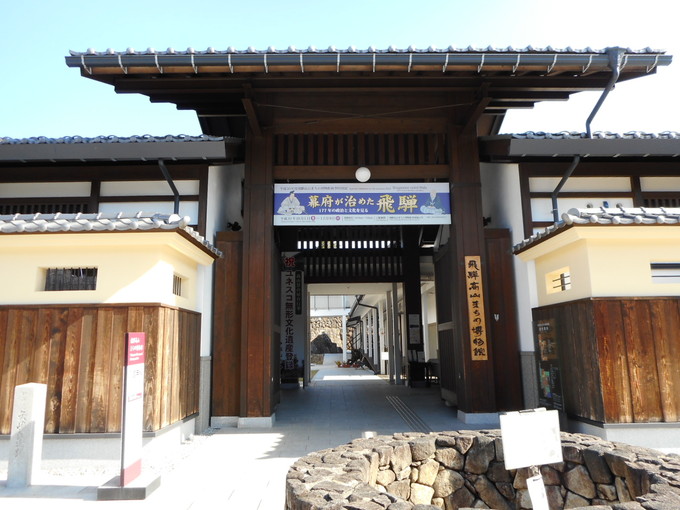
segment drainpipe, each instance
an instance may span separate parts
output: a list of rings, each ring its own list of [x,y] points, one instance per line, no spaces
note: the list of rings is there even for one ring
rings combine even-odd
[[[179,214],[179,206],[180,200],[179,193],[165,164],[163,160],[159,159],[158,164],[161,170],[173,193],[174,197],[174,214]]]
[[[612,71],[610,79],[593,109],[586,121],[586,135],[588,139],[592,139],[591,124],[595,116],[599,110],[610,91],[614,88],[615,84],[619,77],[620,73],[622,59],[626,49],[616,47],[606,49],[609,60],[609,66]],[[565,172],[561,180],[551,195],[553,219],[555,223],[559,222],[557,199],[558,194],[580,162],[580,156],[576,154],[570,165]]]

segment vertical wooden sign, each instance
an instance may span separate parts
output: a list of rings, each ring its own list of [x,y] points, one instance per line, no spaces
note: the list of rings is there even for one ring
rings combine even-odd
[[[123,396],[122,431],[122,446],[121,463],[120,486],[125,487],[141,474],[141,463],[143,443],[143,414],[144,392],[145,344],[145,333],[134,332],[136,333],[126,333],[126,347]]]
[[[465,256],[465,274],[469,324],[470,329],[471,357],[472,361],[481,361],[488,360],[488,347],[485,320],[484,299],[481,263],[481,256]]]

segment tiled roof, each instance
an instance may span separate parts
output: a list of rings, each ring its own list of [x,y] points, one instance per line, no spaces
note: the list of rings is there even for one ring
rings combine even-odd
[[[203,142],[229,141],[230,137],[213,136],[201,134],[196,136],[190,135],[174,135],[156,136],[148,135],[137,135],[126,137],[122,137],[111,135],[91,137],[73,136],[68,136],[57,138],[51,138],[42,136],[18,139],[7,137],[0,137],[0,144],[10,144],[14,145],[23,144],[86,144],[107,143],[109,144],[169,142]],[[232,139],[236,142],[240,139]]]
[[[104,51],[97,51],[90,47],[84,52],[70,51],[71,56],[92,55],[188,55],[194,54],[199,55],[226,54],[272,54],[301,53],[305,54],[334,53],[481,53],[572,53],[576,54],[597,53],[605,53],[607,49],[593,49],[589,47],[578,49],[568,47],[561,49],[550,46],[539,48],[528,46],[521,48],[514,48],[509,46],[504,48],[488,46],[483,48],[469,46],[465,48],[458,48],[451,46],[444,48],[437,48],[433,46],[426,48],[417,48],[413,46],[403,49],[390,46],[386,49],[378,49],[373,46],[363,49],[359,49],[354,46],[350,46],[345,49],[339,49],[334,46],[330,46],[326,49],[321,49],[311,46],[305,49],[299,49],[293,46],[289,46],[284,49],[277,49],[271,46],[261,51],[251,46],[243,50],[237,50],[232,45],[225,50],[217,50],[213,47],[209,47],[205,50],[197,50],[190,47],[183,51],[170,48],[164,51],[151,48],[144,50],[138,51],[133,48],[128,48],[124,51],[117,51],[111,48]],[[664,51],[648,47],[643,49],[633,50],[629,48],[624,48],[627,53],[645,54],[654,53],[664,53]]]
[[[601,132],[593,132],[592,139],[623,140],[649,140],[653,139],[672,140],[680,140],[680,132],[672,131],[667,131],[659,133],[651,133],[636,131],[623,133]],[[522,133],[512,133],[511,137],[515,139],[558,140],[567,140],[588,139],[586,132],[573,132],[565,131],[556,133],[536,132],[530,131]]]
[[[620,69],[624,73],[650,73],[660,66],[668,66],[673,59],[663,51],[647,48],[636,50],[615,47],[595,50],[590,47],[583,49],[545,47],[541,48],[526,47],[517,49],[511,47],[457,48],[451,46],[441,49],[433,47],[419,48],[412,46],[402,49],[391,46],[386,49],[378,49],[372,46],[364,50],[351,46],[345,50],[332,46],[324,50],[311,46],[305,49],[298,49],[292,46],[280,51],[272,46],[261,50],[251,47],[240,51],[232,47],[220,51],[210,47],[205,50],[188,49],[183,51],[172,48],[162,51],[151,48],[141,51],[130,48],[120,52],[110,48],[102,52],[91,48],[83,52],[71,51],[66,60],[67,66],[79,68],[87,75],[100,74],[97,68],[107,68],[107,74],[122,74],[153,73],[155,68],[159,74],[192,73],[279,72],[295,69],[302,73],[318,71],[327,72],[335,67],[337,72],[357,70],[352,66],[363,66],[376,72],[397,70],[410,72],[414,66],[423,71],[462,72],[482,72],[497,73],[501,70],[515,75],[518,71],[544,75],[560,70],[581,75],[610,71],[610,56],[616,55],[621,61]]]
[[[96,213],[90,214],[63,214],[59,213],[51,214],[28,214],[0,215],[0,234],[31,233],[82,232],[133,231],[171,230],[183,231],[217,257],[222,256],[221,252],[189,226],[190,218],[177,215],[148,214],[140,212],[135,215],[121,213],[113,214]]]
[[[563,221],[552,225],[544,230],[533,235],[529,238],[514,246],[514,251],[518,252],[552,235],[558,231],[572,225],[680,225],[680,208],[648,208],[644,207],[634,208],[626,208],[622,207],[612,208],[587,208],[581,209],[573,208],[562,214]]]

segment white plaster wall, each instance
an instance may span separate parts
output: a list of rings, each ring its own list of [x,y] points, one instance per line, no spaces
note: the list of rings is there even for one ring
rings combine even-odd
[[[212,263],[208,256],[175,232],[161,233],[137,233],[84,233],[3,235],[0,239],[0,248],[3,262],[0,266],[0,280],[4,282],[0,289],[0,304],[128,303],[156,302],[199,311],[196,289],[197,269],[200,264]],[[46,268],[98,267],[97,288],[92,291],[44,291]],[[183,296],[176,296],[171,292],[174,273],[184,278]]]
[[[206,210],[206,228],[205,237],[210,243],[215,243],[217,232],[227,230],[227,222],[239,221],[240,225],[244,225],[240,215],[241,193],[241,181],[243,177],[244,165],[215,165],[208,168],[208,186]],[[203,312],[201,328],[201,356],[211,356],[212,334],[212,316],[214,281],[214,266],[200,268],[198,274],[199,309]],[[235,208],[238,212],[238,217],[230,217]]]
[[[534,260],[540,306],[588,297],[667,296],[680,295],[680,283],[656,283],[652,281],[650,264],[654,262],[680,262],[680,228],[674,225],[652,225],[648,226],[634,225],[595,225],[570,228],[522,253],[521,259]],[[571,274],[571,290],[547,295],[544,275],[568,266]]]
[[[164,214],[169,215],[174,213],[174,202],[170,201],[163,201],[161,202],[100,202],[99,207],[99,211],[106,214],[115,214],[121,212],[133,215],[141,211],[147,214]],[[199,203],[196,201],[180,201],[179,215],[183,217],[187,215],[190,219],[190,224],[197,224],[199,215]]]
[[[162,179],[161,180],[145,181],[103,181],[100,186],[100,195],[104,197],[115,196],[164,196],[173,194],[172,189],[166,180]],[[180,195],[199,195],[199,180],[173,180],[174,183]]]
[[[513,245],[520,243],[524,239],[519,172],[518,164],[503,164],[481,163],[481,169],[483,212],[485,217],[491,217],[490,228],[510,228]],[[520,345],[521,351],[534,351],[534,346],[531,309],[537,305],[538,301],[536,292],[535,275],[532,265],[514,257],[515,286],[518,309],[518,318]]]
[[[0,198],[28,198],[51,197],[89,197],[91,193],[91,182],[64,182],[44,183],[26,182],[24,183],[3,183],[0,187]]]

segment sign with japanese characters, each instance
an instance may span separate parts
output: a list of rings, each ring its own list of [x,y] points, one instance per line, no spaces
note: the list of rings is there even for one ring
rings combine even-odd
[[[144,371],[145,366],[146,338],[145,333],[139,332],[126,333],[126,349],[125,356],[122,421],[122,445],[120,487],[125,487],[141,474],[143,438]]]
[[[281,367],[282,381],[286,382],[297,381],[302,375],[303,366],[305,355],[306,319],[305,294],[303,272],[296,268],[295,258],[284,254],[284,269],[281,273]]]
[[[418,225],[427,224],[451,224],[449,188],[448,183],[424,183],[317,183],[275,184],[274,207],[274,225],[365,225],[388,224]]]
[[[488,360],[488,349],[485,319],[484,298],[482,276],[481,260],[480,256],[465,256],[465,274],[469,324],[470,330],[471,356],[473,361],[481,361]]]

